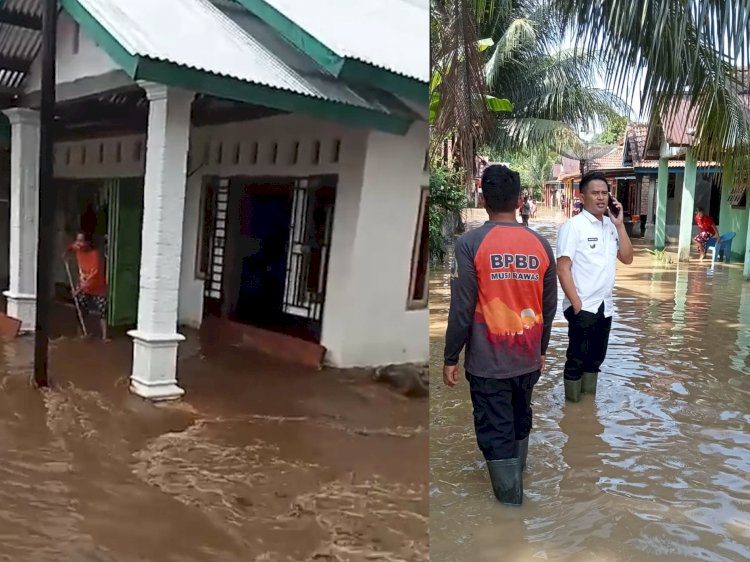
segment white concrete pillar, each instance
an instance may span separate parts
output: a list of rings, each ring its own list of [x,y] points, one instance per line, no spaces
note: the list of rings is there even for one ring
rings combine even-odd
[[[21,321],[21,332],[31,332],[35,330],[38,221],[40,117],[37,111],[24,108],[12,108],[4,111],[11,124],[10,211],[9,289],[3,293],[7,300],[7,315]]]
[[[153,83],[141,83],[150,101],[144,188],[144,207],[138,317],[137,329],[128,333],[134,340],[133,366],[131,377],[131,389],[136,395],[155,400],[165,400],[179,398],[185,392],[177,385],[176,370],[178,345],[185,337],[177,333],[178,300],[186,184],[186,172],[190,127],[190,110],[194,93],[184,91]]]
[[[695,208],[695,199],[697,172],[697,161],[692,149],[688,149],[686,156],[684,180],[682,195],[678,251],[678,258],[681,262],[689,260],[692,239],[693,223],[693,216]]]

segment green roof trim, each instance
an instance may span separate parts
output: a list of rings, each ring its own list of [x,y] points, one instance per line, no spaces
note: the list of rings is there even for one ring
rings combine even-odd
[[[346,81],[357,82],[403,96],[414,101],[427,103],[429,90],[428,84],[383,68],[351,58],[340,56],[322,42],[263,0],[235,0],[278,33],[287,41],[333,75]]]
[[[238,0],[236,1],[260,19],[283,37],[290,43],[313,60],[322,68],[334,76],[338,76],[344,63],[345,59],[337,54],[312,35],[296,24],[268,3],[262,0]]]
[[[282,90],[175,64],[167,61],[158,61],[130,53],[76,0],[61,0],[62,7],[100,47],[134,80],[145,80],[232,100],[255,104],[284,111],[304,113],[328,120],[338,121],[353,126],[370,128],[397,135],[406,135],[414,119],[406,115],[390,114],[367,108],[316,98]]]
[[[358,60],[347,59],[338,77],[346,81],[364,83],[404,97],[411,100],[427,105],[429,97],[429,85],[419,81]]]
[[[290,112],[301,112],[325,119],[339,121],[350,125],[375,129],[397,135],[406,135],[411,125],[412,119],[399,115],[391,115],[368,109],[301,95],[295,93],[253,84],[229,77],[216,75],[199,70],[180,66],[169,62],[140,58],[138,64],[134,79],[151,81],[236,101],[251,103]]]

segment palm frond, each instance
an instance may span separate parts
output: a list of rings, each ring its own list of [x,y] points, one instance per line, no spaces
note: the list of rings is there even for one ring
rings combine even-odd
[[[650,121],[655,124],[687,97],[696,130],[693,142],[699,158],[707,160],[720,159],[722,155],[732,155],[746,159],[750,158],[749,130],[747,100],[743,98],[738,66],[744,68],[748,61],[748,29],[750,25],[750,6],[747,2],[663,0],[654,0],[581,2],[577,0],[555,0],[567,22],[575,27],[583,50],[603,50],[613,86],[619,94],[633,86],[627,82],[634,72],[645,75],[641,102]]]
[[[431,137],[438,142],[450,135],[455,134],[462,165],[469,180],[472,173],[475,147],[481,144],[494,125],[484,97],[487,91],[484,77],[482,60],[476,32],[476,17],[471,4],[462,0],[434,0],[432,8],[434,23],[432,30],[431,60],[433,71],[441,77],[435,93],[439,98],[439,103],[435,109]]]
[[[538,39],[535,29],[535,21],[525,18],[517,18],[511,22],[501,37],[496,41],[493,53],[485,66],[485,73],[488,84],[492,87],[496,82],[498,78],[498,74],[502,74],[503,64],[514,57],[522,46],[536,43]]]
[[[583,150],[584,145],[575,129],[557,120],[528,117],[510,117],[500,120],[498,133],[493,144],[500,150],[506,150],[517,149],[521,147],[538,147],[560,152],[567,150]]]

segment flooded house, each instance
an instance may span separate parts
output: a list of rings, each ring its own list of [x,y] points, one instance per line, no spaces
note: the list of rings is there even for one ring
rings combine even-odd
[[[390,0],[377,8],[349,1],[149,0],[62,0],[57,33],[57,101],[54,158],[55,192],[55,256],[59,256],[80,229],[89,231],[106,255],[108,283],[108,323],[133,338],[132,391],[159,400],[182,395],[175,371],[182,326],[208,331],[227,342],[258,348],[301,363],[345,367],[426,362],[428,355],[427,265],[428,255],[427,83],[429,78],[427,2]],[[6,94],[3,109],[10,126],[8,315],[21,319],[24,331],[33,330],[35,312],[39,134],[41,3],[37,0],[7,0],[0,8],[0,74]],[[66,284],[65,265],[56,257],[54,282]]]
[[[652,127],[646,124],[634,124],[629,126],[625,134],[626,139],[623,157],[624,162],[633,167],[647,216],[645,237],[654,242],[657,238],[657,225],[662,224],[659,246],[664,247],[665,243],[679,244],[681,226],[687,215],[683,216],[684,181],[693,177],[687,158],[687,149],[690,145],[690,136],[685,125],[680,128],[676,121],[671,127],[663,128],[660,121]],[[686,200],[689,215],[687,222],[691,240],[698,232],[698,227],[693,224],[694,209],[701,207],[719,226],[725,206],[744,208],[744,200],[732,203],[722,199],[722,165],[717,162],[695,162],[692,200]],[[662,203],[663,207],[659,206],[658,192],[661,154],[666,164],[666,180]]]
[[[556,169],[558,175],[553,181],[549,182],[551,192],[555,190],[554,186],[559,185],[565,200],[564,212],[569,217],[573,210],[573,204],[580,199],[579,183],[584,173],[597,171],[604,174],[611,187],[612,192],[622,204],[627,219],[634,215],[638,215],[640,207],[640,196],[635,187],[635,178],[632,167],[622,161],[622,145],[618,144],[611,145],[600,145],[590,149],[594,156],[590,159],[582,160],[564,156]]]

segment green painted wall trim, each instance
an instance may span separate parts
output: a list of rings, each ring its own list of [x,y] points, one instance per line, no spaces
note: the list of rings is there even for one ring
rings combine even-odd
[[[262,0],[237,0],[240,4],[278,33],[286,40],[334,76],[338,76],[344,63],[345,59],[337,54],[320,41],[266,2]]]
[[[357,60],[347,59],[338,77],[346,81],[363,83],[404,97],[427,106],[429,95],[429,85],[419,81]]]
[[[77,0],[61,0],[61,5],[65,10],[79,25],[90,39],[94,40],[99,46],[103,48],[116,64],[122,68],[129,76],[134,77],[138,61],[136,56],[128,52]]]
[[[684,179],[680,212],[678,254],[678,261],[689,261],[690,253],[692,242],[692,235],[693,219],[695,208],[695,198],[697,174],[697,160],[694,152],[691,148],[687,150],[685,164],[685,175]]]
[[[304,113],[325,119],[337,121],[354,126],[374,129],[397,135],[406,135],[413,121],[405,116],[390,115],[373,110],[361,108],[252,84],[233,78],[216,75],[166,62],[140,58],[134,78],[140,80],[147,80],[163,84],[212,95],[222,98],[256,104],[285,111]]]
[[[657,180],[656,209],[655,212],[655,239],[654,244],[656,250],[663,250],[666,245],[666,222],[668,186],[669,172],[667,159],[660,159]]]
[[[722,187],[719,225],[718,225],[720,233],[736,232],[737,234],[732,243],[732,253],[731,257],[732,261],[739,262],[744,261],[747,240],[748,222],[750,207],[743,209],[736,209],[732,208],[728,200],[731,194],[734,182],[735,172],[733,162],[728,162],[725,166],[725,170],[722,179]]]

